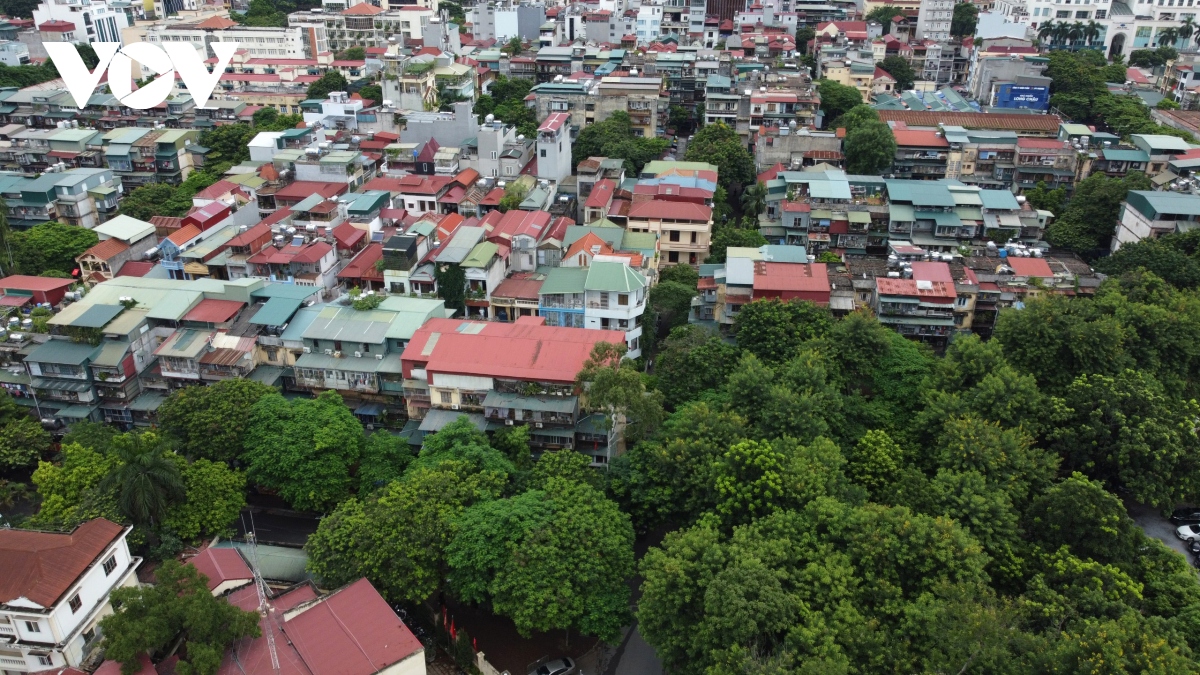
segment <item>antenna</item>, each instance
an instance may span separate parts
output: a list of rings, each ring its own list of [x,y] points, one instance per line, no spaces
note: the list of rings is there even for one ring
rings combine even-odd
[[[256,535],[254,531],[253,517],[251,513],[251,529],[245,535],[250,548],[251,558],[251,568],[254,576],[254,580],[259,602],[259,612],[263,619],[266,626],[265,633],[271,658],[272,667],[275,675],[280,675],[280,666],[274,639],[272,623],[269,614],[275,610],[269,606],[267,589],[260,570]]]

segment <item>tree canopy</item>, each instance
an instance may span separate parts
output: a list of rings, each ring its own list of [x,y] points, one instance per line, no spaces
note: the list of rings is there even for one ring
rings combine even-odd
[[[644,137],[634,137],[631,118],[623,111],[616,111],[603,121],[589,125],[581,130],[572,147],[572,155],[576,164],[590,157],[616,157],[624,159],[626,171],[631,175],[638,175],[645,164],[659,158],[668,146],[668,141],[662,138]]]
[[[719,168],[718,179],[721,186],[731,193],[739,193],[743,186],[747,186],[757,182],[753,158],[734,129],[723,123],[718,122],[705,126],[694,135],[687,145],[684,160],[691,162],[706,162]]]

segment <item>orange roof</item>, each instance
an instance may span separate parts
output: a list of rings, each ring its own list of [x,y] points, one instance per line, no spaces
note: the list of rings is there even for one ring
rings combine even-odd
[[[177,230],[166,238],[171,242],[176,246],[180,247],[193,238],[199,235],[202,231],[195,225],[189,224]]]
[[[199,28],[206,29],[220,30],[240,25],[235,22],[225,17],[217,16],[213,16],[195,25]]]
[[[576,241],[568,250],[566,257],[570,258],[581,252],[587,252],[593,254],[610,254],[614,251],[608,244],[592,232],[588,232],[585,236]]]
[[[949,142],[937,132],[929,130],[896,129],[892,131],[898,146],[943,147],[949,148]]]
[[[383,13],[385,10],[369,3],[363,2],[341,12],[344,15],[375,15]]]
[[[279,179],[278,171],[275,169],[271,163],[266,163],[260,168],[259,177],[266,181],[275,181]]]
[[[1007,259],[1007,263],[1012,269],[1015,274],[1021,276],[1047,278],[1052,278],[1054,275],[1049,265],[1045,259],[1041,258],[1027,258],[1011,257]]]
[[[77,259],[84,257],[91,256],[101,260],[108,260],[128,249],[130,247],[119,239],[111,238],[100,242],[90,248],[82,254]]]

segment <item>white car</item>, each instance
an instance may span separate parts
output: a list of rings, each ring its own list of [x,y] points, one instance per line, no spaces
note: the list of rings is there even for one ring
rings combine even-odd
[[[1184,541],[1200,541],[1200,525],[1194,524],[1189,524],[1178,527],[1176,533],[1179,538]]]

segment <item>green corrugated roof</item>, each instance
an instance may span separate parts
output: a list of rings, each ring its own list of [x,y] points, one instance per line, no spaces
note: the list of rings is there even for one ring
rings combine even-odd
[[[260,307],[250,320],[251,324],[274,326],[281,326],[287,323],[295,312],[301,305],[303,300],[295,298],[281,297],[273,297]]]
[[[1122,161],[1145,162],[1149,162],[1149,155],[1144,150],[1138,149],[1119,149],[1105,148],[1102,152],[1105,159],[1111,161]]]
[[[658,235],[652,232],[642,232],[624,231],[619,250],[640,251],[650,252],[656,248]]]
[[[72,327],[87,328],[102,328],[111,321],[125,309],[123,305],[115,305],[101,304],[97,303],[92,305],[81,315],[75,318],[70,324]]]
[[[539,291],[539,295],[584,293],[585,285],[589,272],[587,268],[578,268],[560,267],[550,269]]]
[[[918,220],[933,220],[937,226],[962,226],[962,221],[956,213],[937,211],[939,212],[919,211],[915,215]]]
[[[497,244],[489,241],[484,241],[477,244],[463,260],[459,263],[461,267],[472,268],[485,268],[493,258],[497,255],[499,248]]]
[[[37,347],[26,356],[26,361],[41,363],[49,363],[65,365],[82,365],[90,359],[97,348],[91,345],[63,340],[53,339]]]
[[[1009,210],[1018,210],[1021,208],[1015,196],[1009,190],[981,190],[980,195],[983,207],[988,209]]]
[[[94,365],[105,367],[114,367],[120,364],[129,349],[129,345],[123,342],[112,341],[110,340],[103,343],[100,349],[91,362]]]
[[[129,404],[130,410],[144,412],[153,411],[157,410],[166,399],[166,395],[156,392],[148,391],[142,393]]]
[[[576,397],[561,397],[557,396],[549,397],[528,397],[515,394],[497,392],[493,390],[488,392],[483,402],[484,407],[497,407],[554,412],[566,414],[570,414],[574,412],[577,402]]]
[[[626,264],[615,262],[593,261],[588,271],[584,284],[584,290],[630,293],[645,287],[647,282],[644,276],[633,270]]]
[[[890,220],[894,222],[910,222],[915,220],[915,210],[911,205],[897,204],[891,204],[889,207]]]
[[[848,214],[848,222],[855,223],[861,223],[869,224],[871,220],[869,213],[864,211],[850,211]]]

